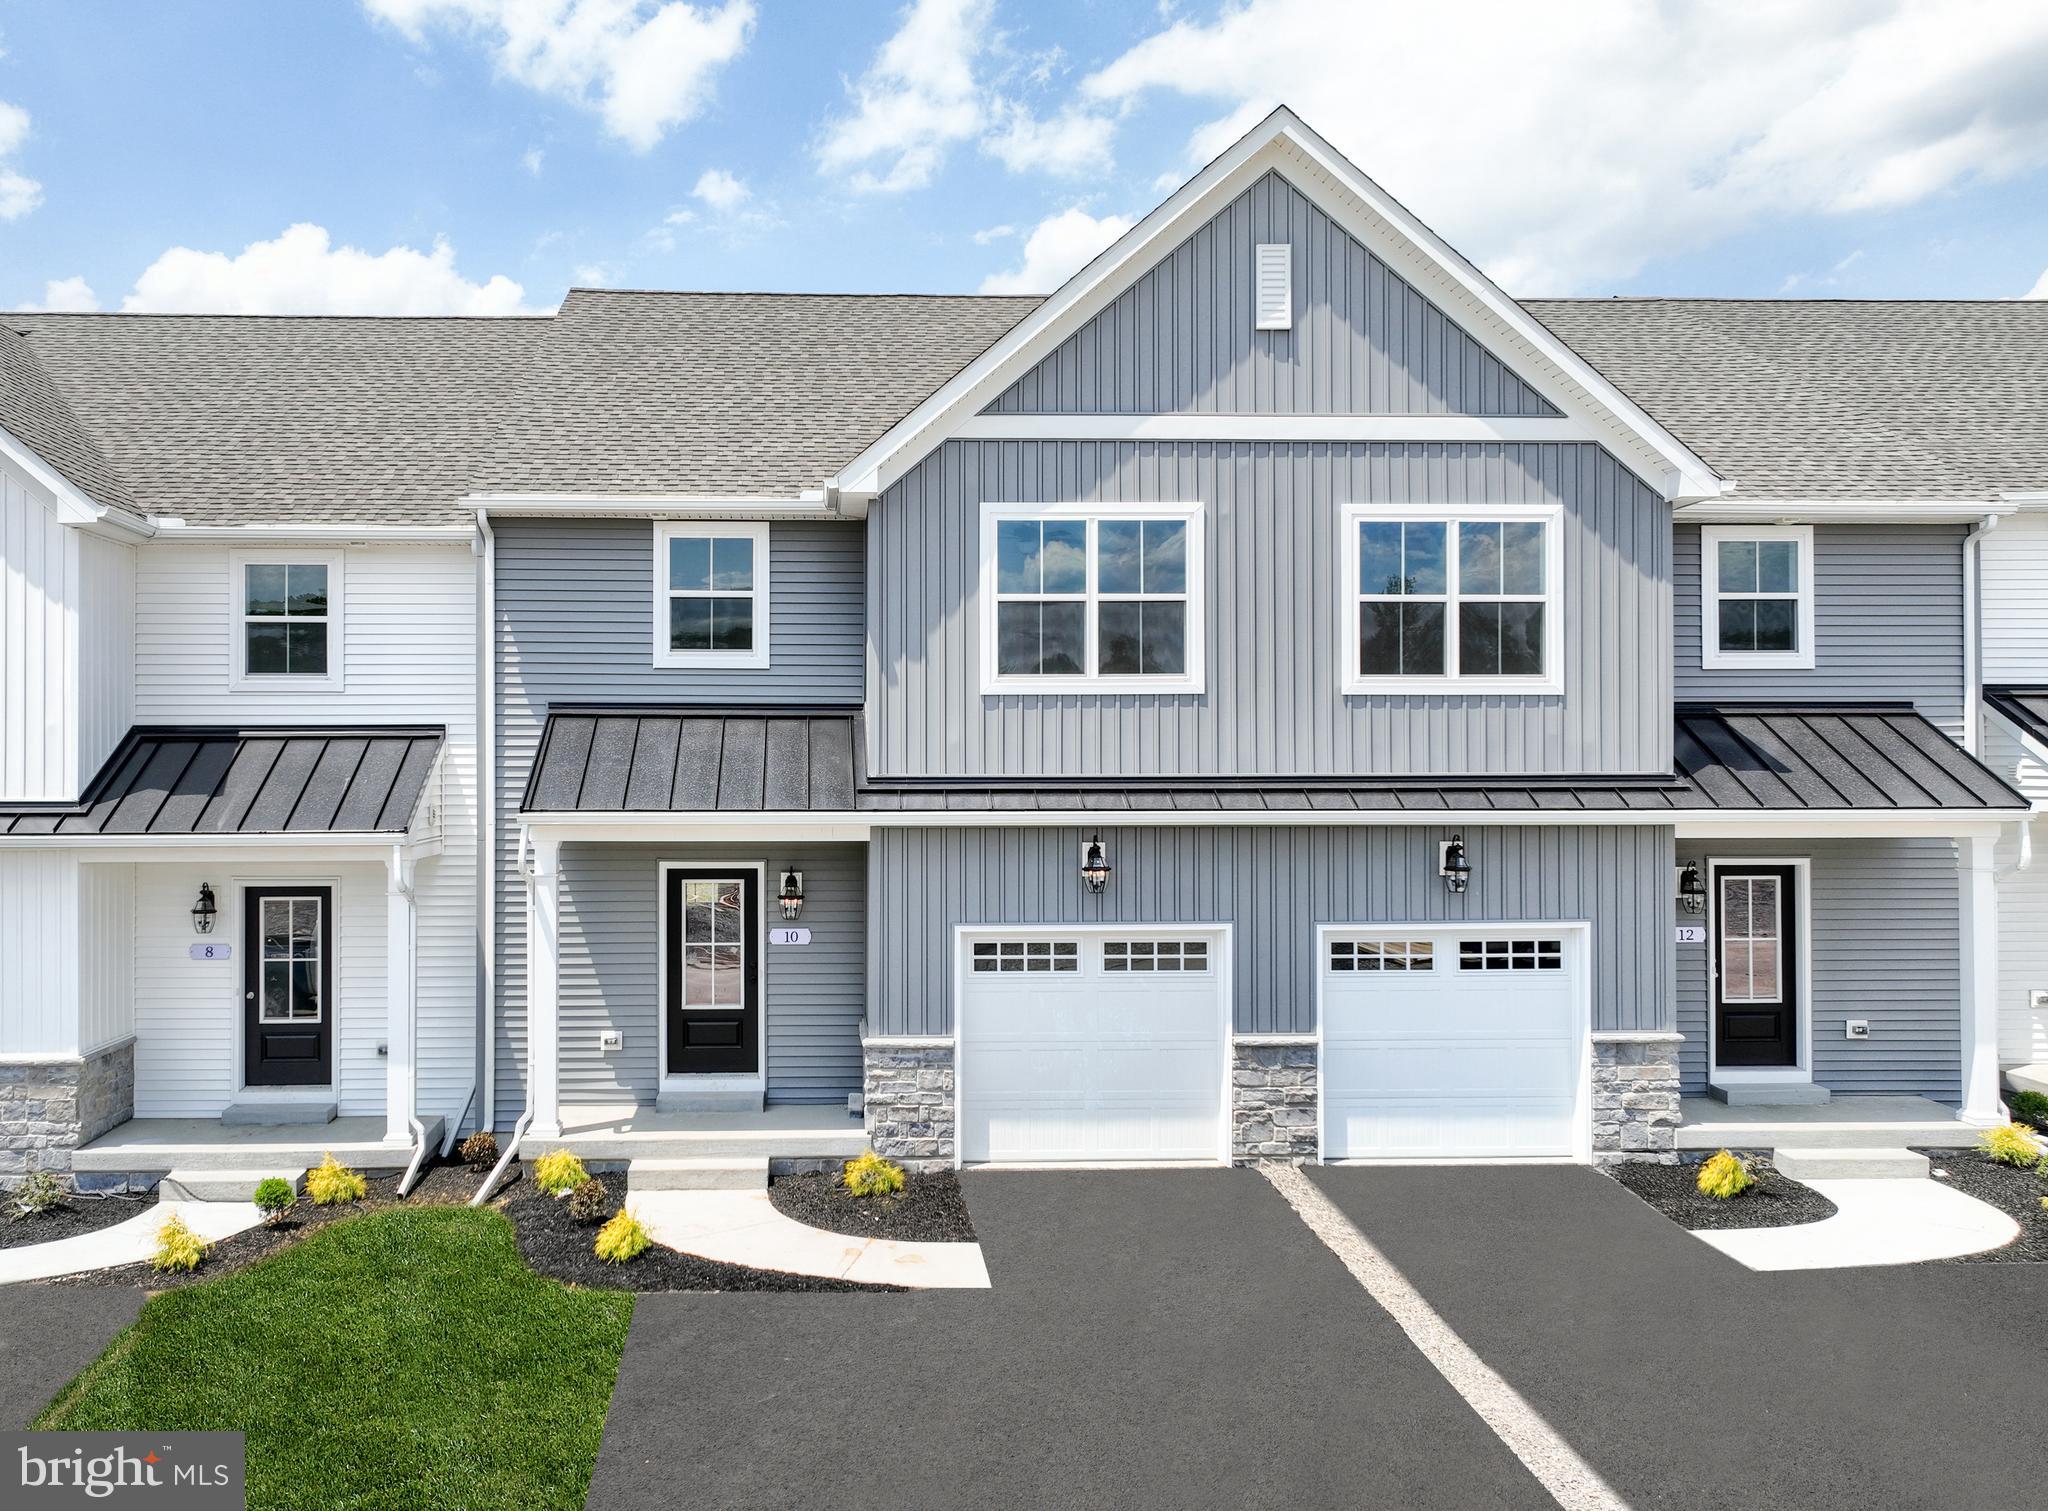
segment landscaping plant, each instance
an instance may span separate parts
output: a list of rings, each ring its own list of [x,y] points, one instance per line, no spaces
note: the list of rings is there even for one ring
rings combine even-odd
[[[150,1261],[153,1269],[159,1271],[190,1271],[196,1269],[206,1254],[208,1245],[193,1232],[180,1215],[174,1213],[163,1222],[158,1231],[156,1249]]]
[[[900,1193],[904,1189],[906,1178],[903,1168],[871,1150],[844,1164],[842,1179],[843,1186],[856,1197],[868,1197]]]
[[[296,1194],[291,1183],[279,1177],[269,1177],[258,1183],[251,1200],[265,1215],[264,1220],[268,1226],[277,1226],[296,1205]]]
[[[578,1157],[566,1149],[556,1149],[542,1154],[534,1163],[534,1174],[537,1185],[548,1194],[559,1197],[573,1190],[589,1178],[586,1169]]]
[[[1755,1178],[1744,1160],[1725,1149],[1716,1153],[1702,1164],[1696,1182],[1697,1188],[1701,1193],[1717,1200],[1729,1200],[1742,1194],[1755,1183]]]
[[[481,1130],[465,1139],[458,1148],[459,1156],[473,1169],[487,1171],[495,1165],[499,1157],[499,1146],[494,1133],[488,1130]]]
[[[568,1207],[571,1218],[580,1223],[594,1222],[605,1216],[610,1206],[609,1192],[602,1182],[593,1177],[585,1179],[571,1190],[568,1201]]]
[[[645,1227],[632,1212],[622,1208],[598,1231],[593,1250],[598,1258],[610,1263],[623,1264],[639,1256],[651,1246],[652,1240]]]
[[[2029,1090],[2014,1092],[2009,1099],[2010,1112],[2014,1121],[2028,1126],[2041,1133],[2048,1134],[2048,1093]]]
[[[14,1193],[13,1202],[18,1216],[34,1216],[49,1212],[65,1204],[69,1194],[55,1176],[46,1171],[38,1171],[29,1175]]]
[[[1979,1148],[1993,1161],[2016,1168],[2027,1169],[2035,1168],[2042,1160],[2041,1152],[2034,1142],[2022,1128],[2012,1122],[1993,1126],[1979,1134]]]
[[[306,1191],[316,1205],[326,1206],[359,1201],[365,1197],[367,1188],[365,1179],[360,1173],[341,1165],[330,1152],[320,1165],[307,1174]]]

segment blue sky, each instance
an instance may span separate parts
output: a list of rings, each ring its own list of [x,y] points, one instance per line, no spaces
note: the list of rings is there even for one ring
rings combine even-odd
[[[0,0],[0,306],[502,311],[550,308],[574,282],[640,287],[959,291],[1049,288],[1277,99],[1283,98],[1515,293],[2018,297],[2048,280],[2048,7],[1962,0],[1812,0],[1730,19],[1726,8],[1639,4],[1319,5],[1312,0],[1162,5],[929,0],[902,7],[835,0],[314,0],[136,4]]]

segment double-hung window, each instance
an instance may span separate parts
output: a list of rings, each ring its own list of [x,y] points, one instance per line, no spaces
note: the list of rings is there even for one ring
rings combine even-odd
[[[240,689],[330,689],[342,686],[341,631],[342,556],[337,552],[238,551],[230,553],[230,686]]]
[[[1702,667],[1709,669],[1812,669],[1814,664],[1813,536],[1811,526],[1704,526],[1700,529],[1702,592]]]
[[[769,526],[691,521],[656,524],[654,544],[654,587],[653,666],[665,668],[765,668],[770,665]]]
[[[1353,507],[1344,511],[1343,590],[1346,692],[1421,692],[1446,688],[1542,694],[1561,690],[1561,511],[1553,507],[1489,506],[1449,509]]]
[[[1200,508],[1192,505],[1052,506],[987,505],[983,514],[984,687],[987,692],[1039,690],[1195,692],[1202,690],[1202,544]]]

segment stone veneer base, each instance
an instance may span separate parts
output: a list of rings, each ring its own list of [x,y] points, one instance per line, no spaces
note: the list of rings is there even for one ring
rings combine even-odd
[[[1231,1102],[1231,1152],[1234,1163],[1276,1161],[1291,1163],[1313,1162],[1318,1156],[1319,1134],[1317,1047],[1314,1043],[1273,1043],[1237,1042],[1232,1045]]]
[[[75,1059],[0,1060],[0,1188],[16,1187],[31,1174],[45,1171],[72,1186],[72,1152],[133,1116],[134,1082],[134,1043],[130,1039]],[[127,1177],[117,1177],[120,1187],[111,1186],[105,1177],[87,1177],[93,1190],[126,1189]]]
[[[950,1169],[954,1163],[956,1147],[953,1046],[948,1043],[910,1046],[864,1045],[864,1125],[875,1152],[915,1170]]]
[[[1596,1165],[1628,1162],[1677,1163],[1676,1131],[1681,1119],[1677,1055],[1680,1041],[1674,1036],[1667,1039],[1595,1040],[1592,1049],[1593,1152]]]

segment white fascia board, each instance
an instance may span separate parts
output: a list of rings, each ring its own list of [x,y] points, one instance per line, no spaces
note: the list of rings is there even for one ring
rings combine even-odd
[[[835,518],[839,513],[822,490],[808,490],[796,496],[579,494],[471,493],[461,501],[472,510],[484,510],[494,517],[622,517],[655,519],[714,518]]]
[[[2048,490],[2016,490],[2000,492],[1999,497],[2001,501],[2010,503],[2023,510],[2048,509]]]
[[[41,834],[0,836],[0,849],[59,849],[92,851],[95,861],[168,862],[186,860],[212,861],[233,854],[281,853],[293,859],[374,860],[396,843],[412,847],[416,842],[404,834],[382,833],[317,835],[267,833],[254,835],[81,835]]]
[[[1980,499],[1721,499],[1678,505],[1674,510],[1674,520],[1683,523],[1971,523],[1990,516],[2017,514],[2021,506],[2015,502]]]
[[[475,524],[409,525],[340,522],[307,524],[189,525],[178,519],[158,518],[156,539],[163,542],[239,542],[254,545],[269,543],[357,543],[378,542],[407,543],[466,542],[475,534]]]
[[[12,433],[0,427],[0,456],[26,474],[36,486],[49,494],[56,502],[60,523],[86,529],[97,528],[131,538],[147,538],[155,531],[152,521],[126,510],[99,502],[79,488]]]
[[[953,433],[956,438],[974,440],[1132,440],[1290,443],[1295,442],[1575,443],[1601,440],[1589,426],[1573,418],[1476,417],[1441,415],[1274,415],[980,414],[962,423]]]
[[[1673,500],[1718,496],[1729,486],[1705,463],[1285,107],[1280,107],[1194,176],[964,369],[932,394],[831,479],[827,489],[872,498],[886,488],[1130,285],[1194,228],[1213,216],[1269,168],[1314,181],[1329,192],[1318,202],[1340,225],[1438,303],[1477,339],[1499,351],[1530,384],[1568,414],[1585,411],[1621,457]],[[1531,360],[1527,366],[1511,362],[1517,351]]]

